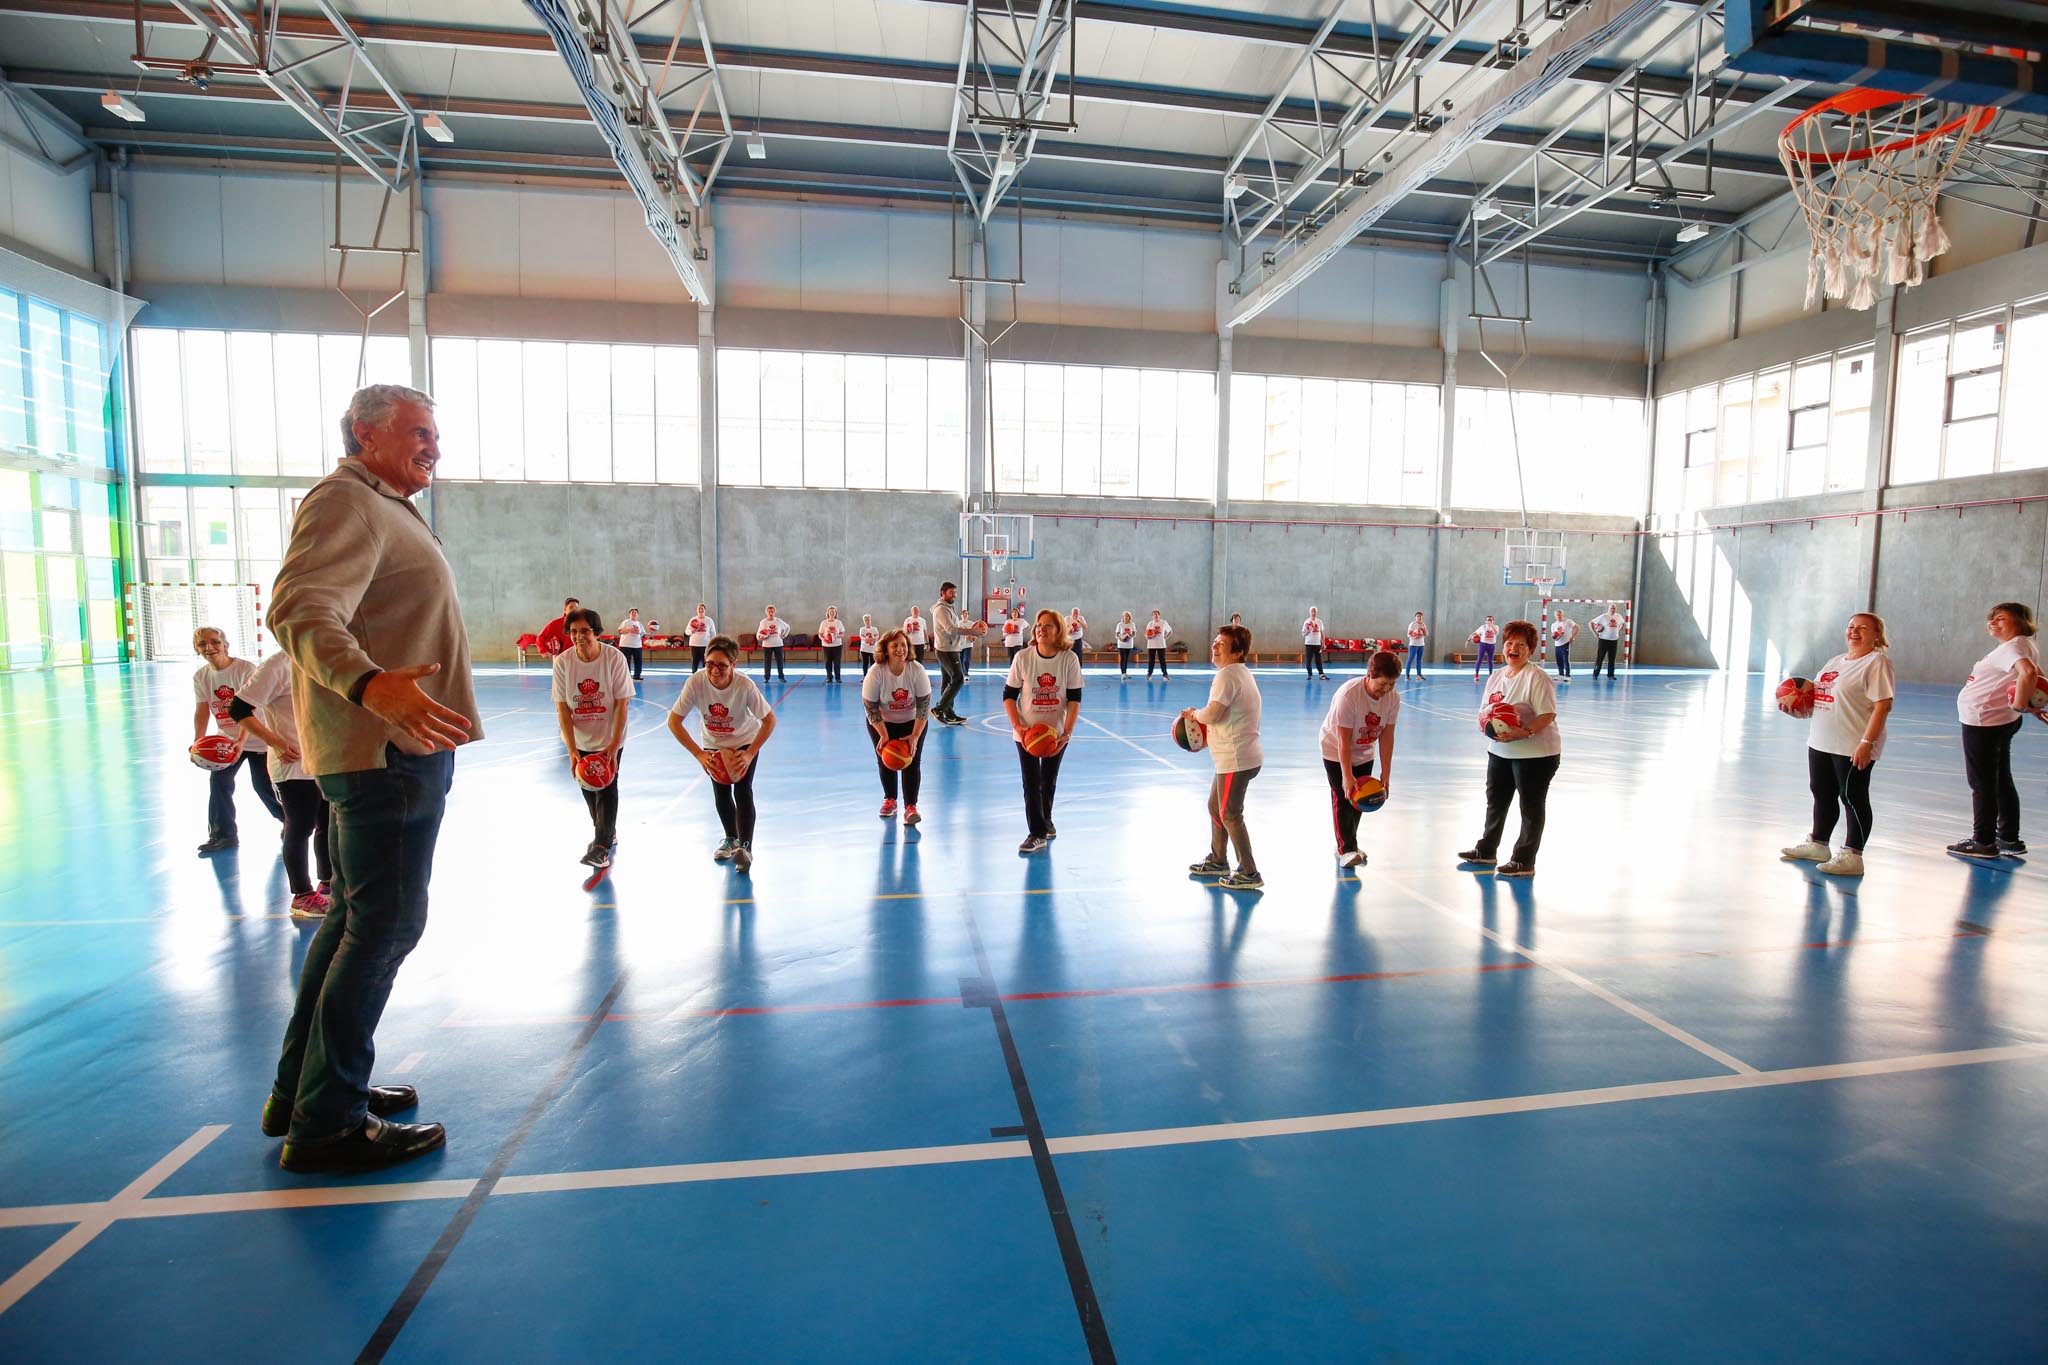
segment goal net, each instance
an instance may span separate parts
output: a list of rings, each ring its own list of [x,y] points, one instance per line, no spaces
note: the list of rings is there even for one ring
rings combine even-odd
[[[193,657],[192,634],[200,626],[222,629],[235,656],[255,661],[265,653],[260,585],[252,583],[182,583],[143,581],[127,585],[130,659],[140,662],[183,660]]]
[[[1552,626],[1559,616],[1569,616],[1581,629],[1573,645],[1575,660],[1584,665],[1596,656],[1595,636],[1592,627],[1593,618],[1604,616],[1610,605],[1621,619],[1618,656],[1624,666],[1633,664],[1633,600],[1619,598],[1538,597],[1525,600],[1525,618],[1538,626],[1539,642],[1538,659],[1548,659],[1555,655],[1555,646],[1552,640]]]

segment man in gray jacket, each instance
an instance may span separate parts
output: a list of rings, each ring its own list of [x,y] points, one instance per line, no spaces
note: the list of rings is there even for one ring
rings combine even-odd
[[[355,393],[342,424],[347,457],[304,498],[274,590],[268,622],[295,666],[293,696],[304,766],[329,802],[335,902],[309,946],[261,1131],[286,1136],[280,1165],[297,1172],[362,1170],[404,1161],[442,1146],[446,1133],[438,1123],[394,1123],[386,1117],[418,1104],[411,1086],[372,1086],[373,1036],[400,966],[424,932],[433,853],[458,745],[481,737],[467,642],[453,578],[436,537],[410,500],[429,486],[440,454],[431,398],[401,385],[373,385]]]
[[[966,721],[953,710],[953,703],[965,680],[962,655],[986,629],[985,624],[971,619],[954,605],[958,593],[957,584],[942,582],[939,599],[932,607],[934,642],[938,655],[943,681],[941,697],[931,713],[945,725],[961,725]]]

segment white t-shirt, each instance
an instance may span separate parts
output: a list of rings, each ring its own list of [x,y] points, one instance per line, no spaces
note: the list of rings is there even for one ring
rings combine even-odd
[[[1026,623],[1020,619],[1013,619],[1005,622],[1003,628],[1003,640],[1006,648],[1020,648],[1025,644],[1028,632]]]
[[[1497,624],[1489,622],[1478,627],[1475,633],[1480,644],[1492,644],[1497,642],[1499,635],[1499,628]]]
[[[2008,690],[2013,685],[2018,664],[2023,660],[2032,663],[2038,673],[2040,666],[2039,650],[2033,638],[2016,636],[2003,642],[1975,664],[1958,697],[1958,714],[1962,724],[1974,726],[2001,726],[2018,719],[2021,713],[2011,705]]]
[[[1398,690],[1390,688],[1384,697],[1375,700],[1367,691],[1364,678],[1355,678],[1342,685],[1334,696],[1320,732],[1320,745],[1323,758],[1342,763],[1346,757],[1340,752],[1341,728],[1351,728],[1353,745],[1347,769],[1370,764],[1376,757],[1380,736],[1392,732],[1401,706]]]
[[[1148,620],[1143,627],[1144,642],[1147,649],[1165,649],[1170,641],[1171,628],[1164,618]]]
[[[292,696],[292,668],[290,655],[280,652],[265,659],[234,695],[259,713],[264,724],[296,748],[300,748]],[[301,763],[291,763],[274,753],[267,761],[272,783],[310,779]]]
[[[619,622],[616,630],[617,646],[622,649],[642,647],[645,630],[645,623],[632,617]]]
[[[688,635],[687,642],[692,646],[700,647],[708,645],[716,632],[715,621],[707,615],[698,615],[692,617],[687,626]]]
[[[818,642],[821,646],[829,648],[842,646],[846,638],[845,622],[836,618],[826,618],[820,622],[816,633]]]
[[[1568,617],[1560,615],[1553,622],[1550,629],[1550,636],[1552,643],[1560,645],[1568,645],[1576,639],[1580,629],[1578,623]]]
[[[553,659],[552,700],[570,709],[572,729],[579,752],[601,751],[609,742],[617,707],[623,707],[634,695],[629,666],[618,649],[600,642],[598,659],[587,663],[580,659],[573,647]]]
[[[1207,750],[1217,773],[1231,773],[1263,766],[1263,753],[1259,736],[1263,700],[1251,672],[1242,662],[1222,666],[1215,675],[1207,703],[1195,715],[1207,728]]]
[[[1021,652],[1012,660],[1005,687],[1018,689],[1017,705],[1027,728],[1036,724],[1049,724],[1058,729],[1069,692],[1078,692],[1083,686],[1083,674],[1080,662],[1072,650],[1061,650],[1050,658],[1043,656],[1035,644]]]
[[[882,632],[879,628],[870,624],[861,626],[858,632],[860,651],[870,654],[877,654],[879,641]]]
[[[924,619],[920,617],[909,617],[902,624],[902,628],[909,642],[914,646],[921,645],[926,642],[926,624]]]
[[[1134,649],[1137,635],[1137,624],[1133,621],[1121,621],[1114,627],[1114,635],[1118,649]]]
[[[1426,645],[1428,633],[1426,625],[1421,622],[1412,622],[1407,629],[1407,637],[1411,645],[1421,646]]]
[[[1518,676],[1512,676],[1507,668],[1497,671],[1488,678],[1482,710],[1501,702],[1528,708],[1531,718],[1556,713],[1556,692],[1552,679],[1541,666],[1532,663],[1525,665]],[[1560,755],[1562,746],[1559,726],[1555,723],[1527,739],[1508,742],[1489,741],[1489,752],[1502,758],[1513,759]]]
[[[1321,646],[1324,639],[1324,626],[1320,618],[1310,618],[1303,623],[1302,631],[1304,644],[1314,646]]]
[[[895,723],[909,723],[916,719],[918,700],[929,698],[932,691],[927,670],[914,660],[906,660],[901,673],[892,673],[886,663],[878,662],[867,670],[862,683],[862,701],[879,706],[883,720]]]
[[[685,716],[694,708],[702,717],[700,744],[709,750],[721,750],[742,747],[755,739],[770,708],[764,696],[750,677],[735,670],[731,684],[722,691],[712,685],[709,673],[699,672],[690,677],[670,710],[673,715]]]
[[[1086,626],[1085,618],[1076,610],[1070,614],[1066,624],[1068,633],[1071,639],[1078,640],[1085,638]]]
[[[785,618],[763,618],[757,625],[756,635],[758,645],[762,648],[779,648],[785,644],[788,634],[788,625]]]
[[[1616,641],[1620,640],[1623,621],[1619,614],[1609,613],[1596,618],[1592,623],[1592,628],[1597,638],[1604,640]]]
[[[220,735],[242,743],[246,752],[262,753],[267,751],[267,745],[252,735],[244,735],[242,728],[230,715],[229,706],[234,697],[255,673],[258,665],[246,660],[233,659],[226,669],[216,670],[204,663],[194,674],[194,700],[206,704]]]
[[[1809,725],[1809,747],[1824,753],[1853,756],[1877,703],[1895,696],[1895,670],[1886,650],[1874,650],[1860,659],[1850,660],[1846,653],[1832,658],[1816,676],[1814,709]],[[1882,734],[1873,748],[1872,762],[1881,756],[1884,745]]]

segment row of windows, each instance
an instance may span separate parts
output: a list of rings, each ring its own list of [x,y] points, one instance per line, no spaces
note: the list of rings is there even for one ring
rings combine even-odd
[[[1433,504],[1435,498],[1441,418],[1438,387],[1241,374],[1232,378],[1229,495],[1234,500],[1327,503]]]
[[[116,661],[122,656],[116,490],[110,485],[52,473],[0,468],[0,669],[34,668],[91,661]]]
[[[2048,418],[2048,297],[2028,301],[1907,334],[1900,345],[1891,476],[1895,484],[2048,466],[2048,444],[2041,439]]]
[[[1856,489],[1864,485],[1874,366],[1873,349],[1861,346],[1675,393],[1658,402],[1656,508],[1659,513]]]
[[[0,447],[111,468],[109,372],[113,366],[101,325],[94,319],[27,295],[0,288]]]
[[[1644,405],[1639,399],[1516,391],[1511,398],[1506,390],[1460,390],[1457,400],[1453,449],[1451,502],[1453,506],[1491,509],[1524,506],[1530,511],[1640,517],[1643,503]]]

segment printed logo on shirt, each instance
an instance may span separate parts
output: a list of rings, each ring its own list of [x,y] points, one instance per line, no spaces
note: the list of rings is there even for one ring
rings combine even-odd
[[[1815,705],[1832,705],[1836,699],[1832,690],[1832,684],[1839,676],[1839,670],[1831,670],[1821,673],[1816,680]]]
[[[735,728],[728,709],[723,703],[712,703],[706,710],[706,729],[712,732],[729,735],[735,732]]]
[[[578,691],[585,697],[593,697],[600,690],[597,681],[593,679],[585,679],[579,683]]]
[[[1496,690],[1491,693],[1487,700],[1490,705],[1503,703],[1505,699],[1503,691]]]
[[[898,687],[891,692],[891,701],[892,709],[901,709],[909,704],[910,694],[907,688]]]
[[[211,713],[216,720],[225,722],[231,720],[230,705],[236,694],[230,686],[219,686],[214,689],[213,700],[210,706]]]
[[[1062,703],[1057,676],[1051,673],[1042,673],[1036,675],[1031,707],[1041,710],[1055,709]]]

